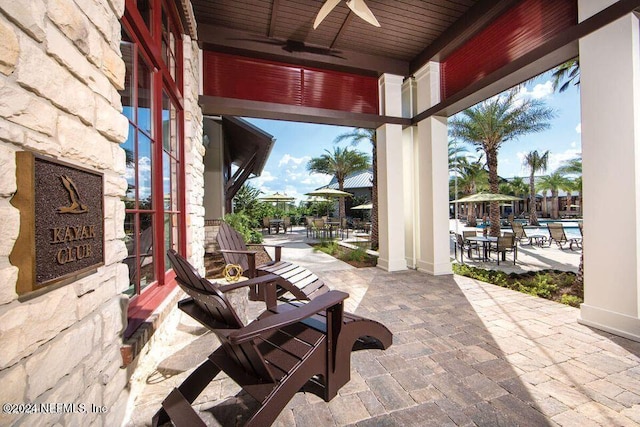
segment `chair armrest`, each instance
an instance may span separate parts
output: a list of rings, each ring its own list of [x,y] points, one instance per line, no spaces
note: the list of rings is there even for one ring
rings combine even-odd
[[[267,247],[271,247],[275,249],[275,260],[273,261],[279,262],[281,259],[281,252],[283,247],[282,245],[262,244],[255,244],[251,243],[253,244],[249,244],[249,246],[259,246],[263,248]]]
[[[288,325],[298,322],[314,315],[319,312],[341,304],[350,295],[344,292],[335,290],[330,291],[295,309],[285,312],[272,315],[260,320],[255,321],[241,329],[235,331],[228,336],[229,341],[233,344],[239,344],[253,339],[268,331],[281,328]]]
[[[256,256],[257,252],[255,251],[232,250],[226,249],[220,249],[220,253],[228,253],[243,254],[247,255],[247,260],[248,268],[247,272],[249,277],[252,278],[256,277]]]
[[[254,278],[247,280],[235,283],[224,285],[218,285],[219,290],[223,293],[244,287],[258,285],[275,281],[279,280],[279,276],[272,274],[268,274],[266,275],[258,276]]]
[[[223,253],[233,253],[250,255],[254,255],[258,252],[257,251],[239,250],[224,249],[220,249],[220,252]]]

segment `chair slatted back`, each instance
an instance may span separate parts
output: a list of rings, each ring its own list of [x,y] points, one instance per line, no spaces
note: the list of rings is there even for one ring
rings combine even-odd
[[[559,242],[563,242],[567,241],[567,240],[563,225],[560,223],[549,223],[548,222],[547,227],[549,231],[551,239]]]
[[[510,233],[505,235],[497,237],[497,251],[501,251],[505,249],[511,249],[514,247],[515,241],[514,243],[515,235]]]
[[[226,352],[240,368],[242,372],[266,382],[275,382],[274,376],[266,363],[255,342],[251,341],[240,344],[231,344],[228,340],[224,331],[243,328],[244,325],[225,296],[216,285],[201,277],[192,265],[185,259],[173,250],[169,250],[167,254],[172,264],[179,286],[191,297],[198,311],[190,310],[184,311],[211,329],[217,336]]]
[[[477,235],[476,231],[472,230],[463,230],[462,233],[463,239],[465,239],[465,240],[470,237],[476,237]]]
[[[526,233],[524,227],[521,223],[513,221],[512,223],[511,221],[511,227],[516,238],[517,239],[527,238]]]
[[[217,238],[217,241],[220,248],[224,250],[235,250],[246,251],[247,247],[242,236],[228,224],[223,222],[220,226]],[[241,254],[226,253],[222,253],[224,259],[226,264],[236,264],[241,266],[244,271],[247,271],[249,268],[247,259],[247,255]]]

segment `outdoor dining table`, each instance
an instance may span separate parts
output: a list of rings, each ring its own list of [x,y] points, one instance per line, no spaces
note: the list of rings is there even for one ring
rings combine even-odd
[[[270,219],[270,224],[275,227],[276,233],[277,234],[279,233],[280,227],[283,222],[283,220],[281,219]]]
[[[340,222],[338,221],[325,221],[325,226],[327,230],[331,239],[333,236],[333,231],[338,229],[340,225]]]
[[[488,246],[492,243],[498,242],[497,241],[497,237],[485,236],[477,236],[473,237],[469,237],[465,239],[470,242],[475,242],[479,244],[481,243],[483,248],[483,260],[486,260],[485,261],[489,259],[487,255],[488,250]]]

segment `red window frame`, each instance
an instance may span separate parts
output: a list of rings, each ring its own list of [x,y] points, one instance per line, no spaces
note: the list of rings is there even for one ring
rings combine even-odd
[[[153,242],[154,266],[157,280],[132,297],[128,309],[128,326],[125,332],[125,337],[130,337],[175,287],[175,273],[165,265],[165,217],[163,175],[163,116],[162,93],[166,94],[176,111],[176,149],[173,154],[177,161],[177,181],[176,192],[177,202],[169,213],[177,217],[177,241],[173,246],[181,253],[186,253],[186,208],[185,187],[184,132],[183,72],[182,35],[183,31],[175,4],[166,0],[149,0],[150,10],[148,18],[149,27],[139,12],[136,0],[126,0],[125,13],[121,21],[123,29],[131,36],[140,53],[152,68],[152,128],[153,132],[152,169],[152,211],[154,216]],[[169,53],[175,58],[175,80],[163,58],[163,40],[169,40],[170,36],[175,40],[173,52]],[[163,17],[166,31],[163,33]],[[127,213],[135,213],[133,209]]]

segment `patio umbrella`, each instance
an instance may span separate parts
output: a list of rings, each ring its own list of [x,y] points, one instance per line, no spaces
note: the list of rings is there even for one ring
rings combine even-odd
[[[364,204],[356,206],[351,208],[353,210],[368,210],[372,209],[372,203],[367,203],[369,204]]]
[[[328,188],[321,188],[305,194],[310,196],[331,197],[350,197],[353,195],[350,193],[339,190]]]
[[[488,193],[482,192],[464,197],[456,200],[452,200],[451,203],[471,203],[494,202],[517,201],[522,199],[514,196],[495,193]]]
[[[286,203],[295,200],[295,197],[287,196],[286,194],[282,194],[277,192],[276,193],[269,195],[261,197],[260,198],[262,201],[267,202],[275,202],[277,207],[279,203],[283,203],[286,207]]]
[[[329,198],[348,197],[352,197],[352,194],[350,193],[339,190],[328,188],[321,188],[305,194],[309,196],[315,196]],[[329,212],[326,213],[329,214]]]

